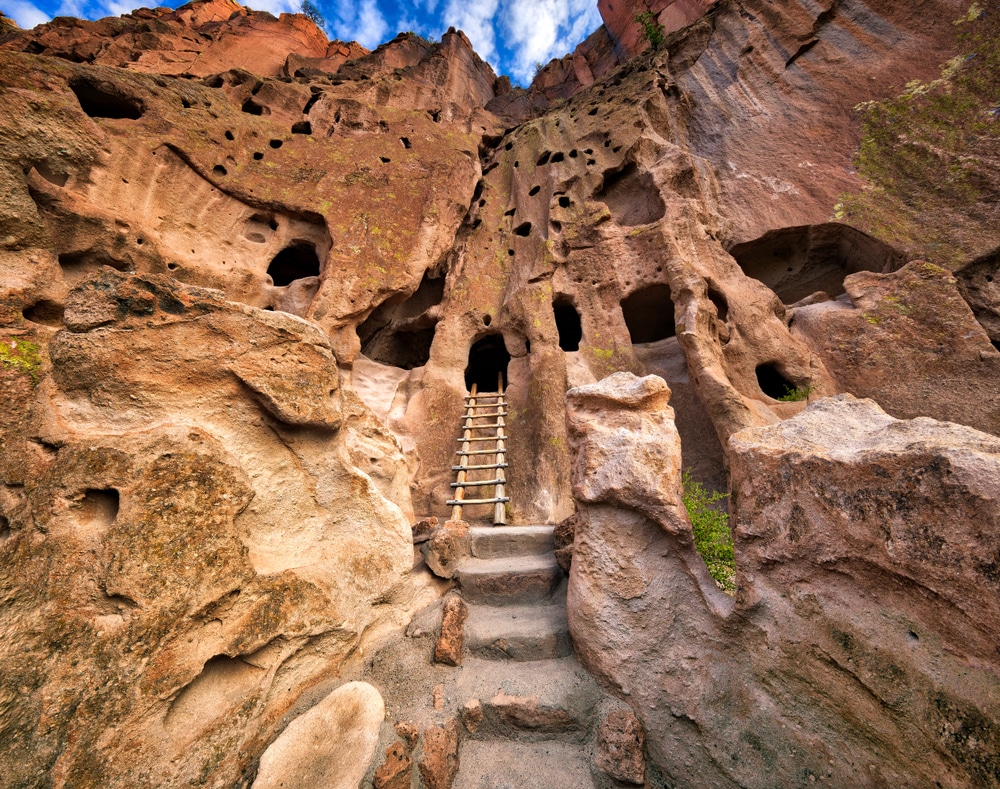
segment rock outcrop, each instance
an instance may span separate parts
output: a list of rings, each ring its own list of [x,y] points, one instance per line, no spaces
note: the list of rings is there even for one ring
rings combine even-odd
[[[68,294],[63,329],[48,344],[35,387],[26,373],[5,368],[2,517],[3,582],[7,603],[2,661],[4,738],[15,746],[0,767],[0,784],[15,787],[34,774],[68,786],[155,786],[234,782],[250,767],[280,720],[306,689],[333,677],[370,627],[397,622],[407,606],[404,581],[411,564],[408,488],[394,475],[402,460],[397,444],[353,395],[342,390],[328,339],[317,327],[293,316],[225,301],[222,293],[185,286],[171,278],[129,276],[107,268]],[[395,599],[397,606],[379,609],[376,603]]]
[[[996,253],[955,273],[906,253],[920,247],[953,261],[966,247],[931,229],[904,250],[832,218],[841,195],[865,189],[852,164],[860,134],[857,106],[938,77],[942,61],[963,73],[951,20],[979,18],[958,0],[790,3],[601,2],[606,24],[522,91],[494,73],[458,30],[433,43],[405,33],[373,50],[328,39],[303,15],[254,12],[228,0],[202,0],[90,22],[60,18],[27,32],[0,22],[0,529],[5,635],[0,651],[0,734],[13,754],[0,764],[0,785],[226,786],[252,780],[261,754],[287,722],[333,690],[391,628],[451,588],[454,574],[470,548],[462,525],[442,526],[466,390],[506,381],[509,522],[561,523],[559,560],[572,571],[569,608],[580,655],[636,708],[651,758],[644,780],[755,786],[766,773],[792,784],[815,777],[846,785],[996,784],[990,605],[972,606],[972,586],[996,584],[989,532],[960,532],[975,514],[993,519],[991,439],[966,429],[891,419],[934,416],[998,435]],[[447,783],[473,768],[449,761],[462,730],[482,739],[526,705],[477,685],[463,730],[442,679],[418,749],[416,729],[385,761],[380,783]],[[741,590],[733,600],[715,587],[694,547],[680,494],[680,468],[717,490],[732,486]],[[560,570],[546,559],[540,572],[488,576],[481,594],[553,592]],[[648,9],[667,28],[664,46],[646,49],[636,15]],[[835,454],[823,422],[860,442],[853,460]],[[1000,246],[996,224],[978,223],[975,250]],[[987,170],[992,126],[982,128],[973,175]],[[642,781],[634,752],[604,772]],[[591,772],[574,740],[568,783]],[[625,722],[608,730],[608,749],[641,730]],[[975,217],[994,216],[991,188],[982,187]],[[568,638],[531,631],[529,640],[563,650]],[[821,399],[842,392],[873,398],[891,417],[866,402]],[[543,758],[518,744],[528,776]],[[594,729],[593,699],[573,732]],[[458,662],[457,624],[445,652]],[[801,458],[782,436],[817,453]],[[501,638],[508,658],[524,645]],[[471,640],[484,626],[470,614]]]
[[[659,512],[632,502],[637,494],[607,496],[593,490],[576,465],[574,485],[581,507],[568,599],[570,627],[580,660],[623,694],[643,722],[651,756],[667,781],[688,786],[773,786],[821,780],[840,786],[992,786],[998,774],[997,661],[992,635],[997,630],[998,492],[1000,444],[992,435],[924,418],[903,422],[886,415],[873,403],[843,395],[815,403],[801,414],[778,425],[742,431],[731,438],[732,505],[739,591],[731,602],[705,581],[705,567],[693,549],[680,502],[676,444],[667,443],[659,469],[674,485],[647,490],[647,497],[663,497]],[[592,455],[607,421],[631,420],[620,439],[642,438],[663,416],[667,406],[650,398],[639,407],[622,381],[602,381],[602,410],[586,388],[569,392],[571,435],[581,456]],[[643,451],[619,452],[619,469],[650,460]]]

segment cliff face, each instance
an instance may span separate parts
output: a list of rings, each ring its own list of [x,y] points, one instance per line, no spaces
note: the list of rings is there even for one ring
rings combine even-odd
[[[454,30],[435,44],[404,34],[373,51],[327,39],[303,16],[256,13],[222,0],[92,22],[60,19],[31,31],[8,30],[1,45],[0,347],[5,398],[0,523],[10,634],[4,645],[4,732],[25,746],[0,776],[12,787],[49,774],[59,785],[230,785],[252,766],[282,716],[308,689],[339,673],[369,636],[405,617],[420,592],[407,577],[413,514],[444,514],[463,396],[472,382],[509,384],[510,514],[519,522],[555,522],[587,503],[574,488],[565,391],[623,370],[668,381],[684,466],[705,482],[725,489],[734,433],[791,418],[811,400],[845,391],[874,398],[895,417],[931,416],[1000,434],[999,352],[975,318],[996,310],[989,255],[961,283],[929,262],[899,270],[911,255],[831,218],[842,193],[863,190],[851,161],[861,135],[855,105],[896,95],[910,79],[931,80],[956,50],[952,21],[969,10],[956,0],[899,3],[653,3],[669,34],[664,48],[644,52],[633,3],[602,3],[605,24],[572,55],[548,65],[528,91],[510,89]],[[680,753],[662,745],[671,727],[649,714],[651,750],[666,764]],[[712,745],[713,731],[686,732],[691,753]],[[1000,245],[996,227],[983,226],[980,252]],[[755,785],[748,773],[720,770],[736,785]],[[127,721],[128,740],[108,734]]]

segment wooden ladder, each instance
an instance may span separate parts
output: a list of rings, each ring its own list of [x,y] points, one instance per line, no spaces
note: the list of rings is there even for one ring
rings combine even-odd
[[[510,499],[505,496],[506,443],[505,418],[507,414],[507,404],[504,396],[503,377],[500,373],[496,392],[477,394],[477,384],[472,384],[471,393],[465,397],[466,409],[462,426],[462,438],[458,439],[461,449],[456,453],[459,458],[458,464],[451,468],[457,472],[456,482],[450,484],[455,491],[455,498],[447,501],[448,505],[453,507],[452,520],[462,520],[462,506],[489,504],[494,504],[494,525],[506,524],[506,504]],[[465,498],[465,488],[491,487],[495,488],[493,497]],[[491,419],[496,421],[483,424],[475,422],[482,419]],[[469,479],[470,472],[473,476],[486,475],[481,479]],[[487,461],[492,455],[493,463],[475,461],[480,460]]]

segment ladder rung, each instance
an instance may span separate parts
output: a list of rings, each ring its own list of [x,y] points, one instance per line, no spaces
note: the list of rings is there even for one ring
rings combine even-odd
[[[469,481],[461,483],[451,483],[450,487],[454,488],[475,487],[482,487],[501,484],[506,484],[506,479],[492,479],[494,480],[474,481]]]
[[[506,427],[505,423],[499,422],[494,423],[477,425],[467,425],[462,428],[464,429],[485,429],[502,427]]]
[[[450,500],[446,502],[446,506],[459,506],[485,504],[505,503],[510,501],[509,497],[496,497],[498,498],[480,499],[472,499]]]
[[[502,399],[493,402],[478,404],[474,404],[468,407],[478,408],[495,407],[499,405],[507,405],[506,401]],[[467,404],[470,401],[483,399],[483,396],[471,397],[466,396],[465,400]],[[486,398],[496,400],[496,395]]]
[[[465,466],[453,466],[452,469],[456,471],[463,470],[480,470],[493,469],[508,468],[510,464],[504,463],[498,463],[494,464],[471,465]]]
[[[508,412],[504,411],[498,411],[494,412],[479,414],[466,415],[462,418],[466,420],[470,419],[474,419],[487,418],[499,416],[506,416]]]
[[[486,450],[464,451],[458,451],[454,454],[461,456],[484,455],[488,455],[505,454],[507,450],[504,448],[495,448],[497,449]]]
[[[457,439],[457,443],[472,442],[495,441],[499,440],[502,441],[508,440],[506,436],[490,436],[488,437],[483,437],[463,438]]]

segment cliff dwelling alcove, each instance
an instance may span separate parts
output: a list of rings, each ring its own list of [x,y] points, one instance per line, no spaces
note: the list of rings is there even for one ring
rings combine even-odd
[[[407,370],[423,366],[428,362],[439,316],[434,308],[443,300],[445,276],[426,273],[416,291],[408,297],[396,297],[388,300],[375,309],[357,329],[362,353],[373,361]]]
[[[296,280],[320,275],[320,262],[315,248],[310,242],[296,241],[283,249],[275,256],[268,267],[267,272],[276,287],[284,287]]]
[[[559,339],[559,347],[566,352],[573,352],[578,351],[582,337],[582,327],[580,315],[571,300],[567,297],[557,297],[553,303],[553,311]]]
[[[469,353],[469,359],[465,374],[466,389],[470,391],[474,383],[480,392],[489,391],[497,391],[498,380],[502,377],[503,387],[507,389],[507,368],[511,358],[506,348],[502,335],[493,334],[476,341],[472,346]]]
[[[631,294],[621,302],[622,313],[633,344],[656,342],[675,335],[674,307],[669,286],[664,284],[656,284],[641,289]]]
[[[792,304],[820,290],[835,298],[844,293],[843,280],[847,275],[861,271],[882,272],[894,270],[903,260],[903,255],[888,245],[849,226],[836,223],[784,228],[770,231],[757,239],[733,246],[729,251],[746,274],[764,283],[786,304]]]
[[[69,86],[75,95],[84,113],[93,118],[120,119],[138,119],[142,116],[144,109],[142,102],[132,98],[105,89],[85,78],[78,78],[70,82]]]
[[[649,172],[640,172],[634,163],[630,163],[620,170],[605,174],[603,185],[594,195],[595,199],[605,203],[610,211],[615,222],[622,226],[635,226],[652,223],[662,218],[665,213],[665,205]]]

